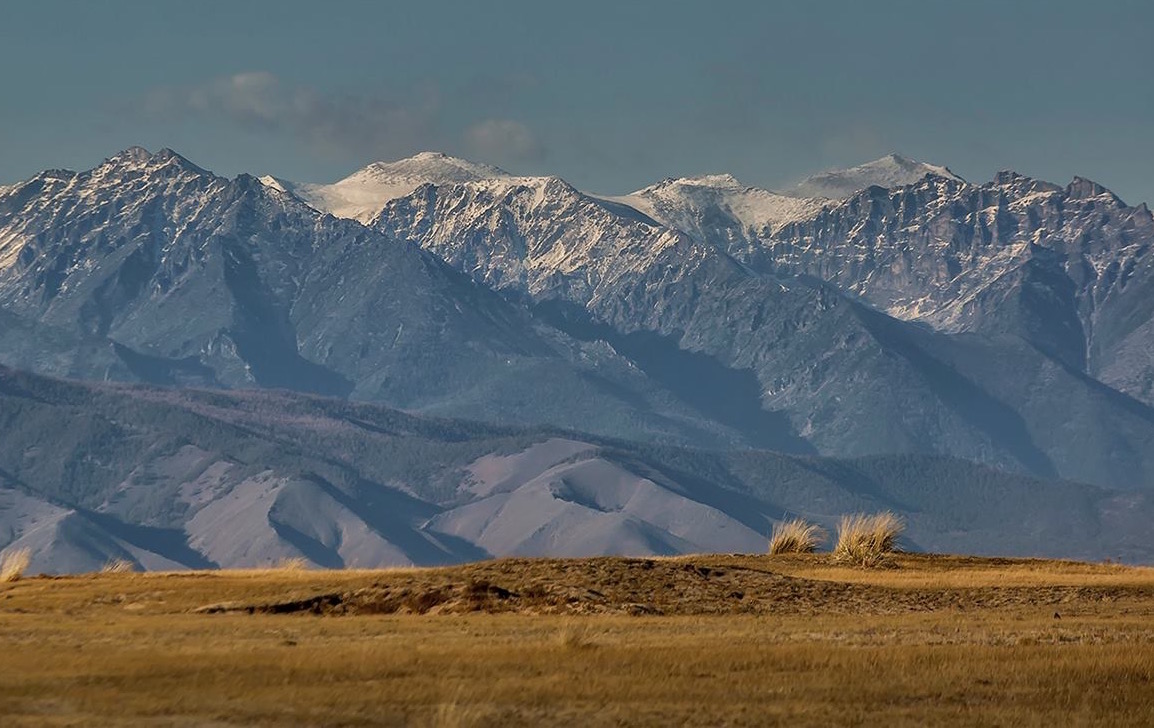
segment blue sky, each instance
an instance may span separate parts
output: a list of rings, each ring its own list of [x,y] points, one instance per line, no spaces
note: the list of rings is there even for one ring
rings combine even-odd
[[[1061,183],[1080,173],[1110,187],[1131,203],[1154,199],[1154,2],[1143,1],[789,2],[338,2],[39,2],[6,2],[0,12],[0,91],[0,182],[13,182],[48,167],[87,168],[126,146],[171,147],[222,175],[248,171],[307,181],[332,181],[374,159],[394,159],[429,148],[527,173],[554,172],[587,190],[625,192],[665,177],[725,171],[753,184],[778,188],[818,170],[868,161],[892,151],[943,165],[976,182],[1008,168]]]

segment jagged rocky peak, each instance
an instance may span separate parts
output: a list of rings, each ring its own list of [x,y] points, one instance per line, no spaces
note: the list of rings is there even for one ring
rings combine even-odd
[[[171,149],[163,148],[153,153],[142,147],[134,146],[108,158],[100,165],[80,175],[81,180],[88,180],[90,184],[102,184],[126,183],[139,178],[159,179],[172,181],[196,178],[217,178],[214,174],[190,161]]]
[[[947,167],[920,162],[893,153],[879,159],[858,166],[819,173],[806,179],[791,190],[792,194],[804,197],[819,197],[835,199],[845,198],[871,186],[890,188],[916,183],[928,175],[958,181],[964,181]]]
[[[993,183],[1000,185],[1013,185],[1034,182],[1033,178],[1013,170],[1005,169],[1007,170],[1001,170],[994,175]]]
[[[1120,206],[1125,206],[1119,198],[1111,191],[1105,187],[1091,180],[1076,175],[1071,182],[1065,189],[1066,195],[1072,199],[1086,199],[1102,197]]]
[[[111,168],[154,168],[172,165],[200,173],[206,173],[204,169],[193,163],[170,148],[162,148],[154,153],[141,146],[132,146],[108,158],[97,169],[104,167]]]
[[[152,157],[152,152],[141,146],[132,146],[113,155],[105,160],[105,164],[111,164],[115,165],[124,164],[143,164],[148,162]]]

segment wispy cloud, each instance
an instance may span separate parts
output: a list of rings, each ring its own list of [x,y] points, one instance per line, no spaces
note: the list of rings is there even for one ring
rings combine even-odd
[[[144,111],[153,117],[171,120],[191,118],[230,125],[253,132],[284,135],[297,139],[322,154],[360,159],[392,159],[427,149],[469,155],[495,164],[537,161],[544,156],[544,148],[532,130],[522,122],[499,117],[475,120],[456,118],[446,110],[436,89],[428,88],[402,95],[332,93],[310,86],[292,83],[265,70],[238,73],[196,85],[153,89],[143,100]]]
[[[465,141],[470,154],[489,159],[515,162],[540,160],[544,155],[544,148],[532,131],[521,122],[507,119],[490,119],[474,124],[465,131]]]
[[[144,100],[144,108],[150,114],[164,118],[192,117],[229,123],[251,131],[292,135],[323,152],[361,156],[386,157],[405,154],[417,149],[439,147],[445,143],[440,127],[440,104],[436,92],[429,90],[405,99],[394,99],[379,95],[358,95],[325,93],[311,87],[289,83],[266,71],[248,71],[193,86],[154,89]]]

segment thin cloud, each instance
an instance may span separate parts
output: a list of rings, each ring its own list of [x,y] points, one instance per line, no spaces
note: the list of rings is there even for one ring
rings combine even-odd
[[[326,153],[385,158],[404,155],[420,149],[445,146],[440,131],[440,102],[433,90],[417,94],[415,98],[400,100],[380,96],[325,93],[311,87],[289,83],[266,71],[248,71],[189,87],[155,89],[144,101],[144,109],[148,114],[167,119],[191,117],[227,123],[253,132],[286,134],[301,140]]]
[[[470,154],[498,162],[529,162],[541,160],[545,155],[544,148],[534,133],[524,123],[507,119],[489,119],[470,126],[465,133],[465,142]]]

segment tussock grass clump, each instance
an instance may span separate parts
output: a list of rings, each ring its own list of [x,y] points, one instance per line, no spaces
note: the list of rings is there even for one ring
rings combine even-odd
[[[30,550],[26,548],[11,551],[5,554],[0,554],[0,583],[14,582],[22,577],[30,562]]]
[[[133,562],[125,559],[115,559],[109,561],[104,564],[101,570],[102,573],[127,573],[135,571],[135,566]]]
[[[769,546],[769,554],[813,553],[826,537],[826,533],[821,527],[799,518],[775,524]]]
[[[905,528],[904,520],[890,511],[873,514],[856,514],[844,516],[840,519],[833,556],[835,561],[865,567],[873,567],[882,562],[887,554],[895,549],[897,539]]]
[[[567,649],[586,649],[594,646],[589,630],[585,623],[574,620],[569,620],[562,625],[557,635],[557,641],[560,646]]]
[[[303,557],[298,556],[296,557],[289,557],[283,558],[273,564],[272,568],[277,570],[286,571],[303,571],[308,569],[309,563],[307,559]]]

